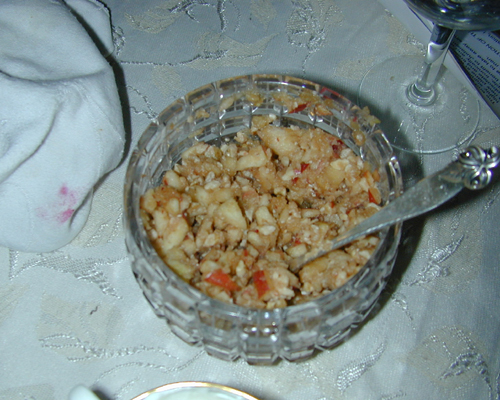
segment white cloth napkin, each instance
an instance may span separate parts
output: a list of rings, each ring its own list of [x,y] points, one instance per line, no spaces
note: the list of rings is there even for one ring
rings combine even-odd
[[[103,55],[112,51],[112,39],[109,12],[98,0],[1,0],[0,5],[0,245],[21,251],[36,252],[52,251],[70,242],[82,229],[89,214],[93,188],[100,179],[120,162],[124,146],[124,133],[121,107],[113,70]]]

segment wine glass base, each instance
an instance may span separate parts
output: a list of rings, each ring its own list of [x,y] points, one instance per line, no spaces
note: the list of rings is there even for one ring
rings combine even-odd
[[[388,139],[394,147],[404,151],[421,154],[431,154],[443,152],[459,147],[468,141],[473,136],[479,120],[479,101],[476,96],[468,91],[447,69],[443,67],[438,78],[436,101],[432,105],[424,106],[415,105],[406,96],[406,88],[415,81],[422,66],[423,56],[402,56],[389,59],[377,65],[366,73],[361,83],[358,94],[358,103],[361,107],[368,106],[372,114],[381,120],[380,126]]]

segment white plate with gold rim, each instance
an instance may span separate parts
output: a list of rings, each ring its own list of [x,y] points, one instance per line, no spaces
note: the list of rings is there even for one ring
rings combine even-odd
[[[164,385],[143,393],[131,400],[225,400],[259,400],[259,399],[239,390],[226,386],[213,383],[188,381],[189,382],[177,382]],[[100,400],[95,394],[84,386],[76,386],[70,393],[69,400]]]

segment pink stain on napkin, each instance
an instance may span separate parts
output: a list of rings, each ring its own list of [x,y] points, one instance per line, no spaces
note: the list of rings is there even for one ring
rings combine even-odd
[[[48,206],[38,207],[36,211],[38,217],[47,220],[51,220],[60,224],[66,223],[73,215],[80,200],[80,196],[78,191],[69,189],[65,183],[60,188],[55,197],[54,203]]]
[[[74,208],[78,201],[77,191],[70,191],[64,184],[59,191],[59,197],[61,198],[63,207],[66,207],[66,210],[61,212],[57,217],[58,222],[63,223],[67,221],[73,214],[75,210]]]

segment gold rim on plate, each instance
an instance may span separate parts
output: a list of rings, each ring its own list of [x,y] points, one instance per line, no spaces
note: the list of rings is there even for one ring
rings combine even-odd
[[[207,382],[189,381],[179,382],[174,383],[166,384],[143,393],[138,396],[133,398],[132,400],[145,400],[149,396],[156,393],[165,392],[171,391],[175,389],[182,389],[205,388],[213,388],[227,394],[231,394],[239,397],[246,400],[259,400],[259,399],[249,394],[234,388],[214,383]]]

